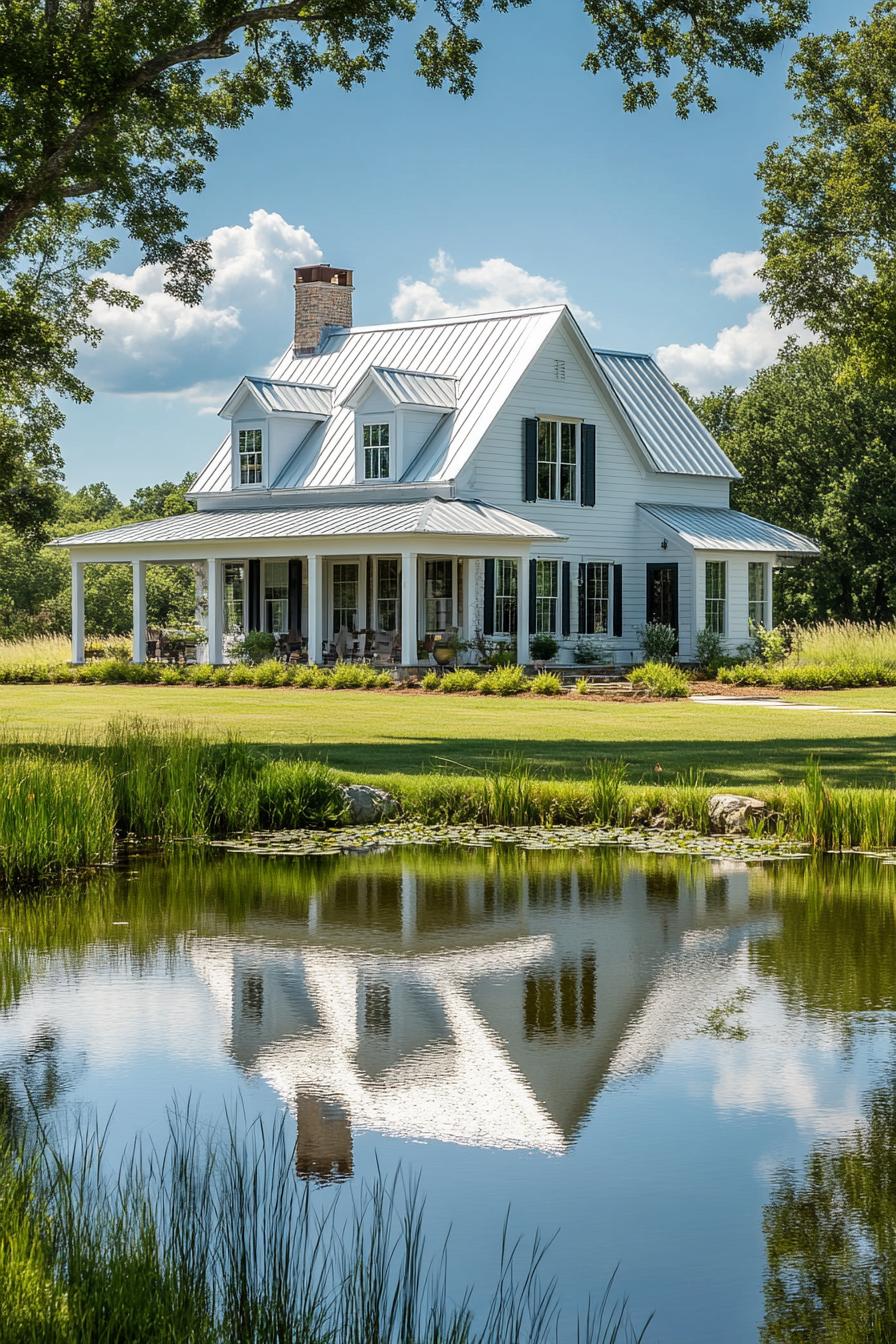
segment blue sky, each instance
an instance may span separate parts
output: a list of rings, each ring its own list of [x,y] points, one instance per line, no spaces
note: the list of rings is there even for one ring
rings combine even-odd
[[[530,9],[485,20],[477,93],[467,102],[430,90],[414,75],[410,33],[399,36],[386,71],[348,95],[324,80],[286,113],[268,109],[242,130],[224,136],[204,193],[189,200],[192,233],[211,236],[219,273],[200,310],[185,310],[162,294],[159,273],[138,267],[133,249],[122,246],[112,269],[145,298],[138,314],[100,314],[107,339],[82,360],[82,373],[97,391],[90,406],[73,408],[61,440],[71,487],[102,479],[125,497],[137,486],[198,470],[223,434],[215,412],[242,373],[262,371],[292,337],[292,265],[318,259],[355,269],[355,322],[364,323],[567,298],[595,345],[656,352],[669,373],[702,392],[728,381],[742,385],[782,342],[759,302],[751,272],[760,240],[755,167],[769,141],[790,138],[792,105],[785,84],[789,46],[770,56],[764,76],[716,75],[719,111],[680,122],[667,98],[653,111],[625,115],[618,78],[581,71],[592,30],[577,0],[535,0]],[[814,0],[812,29],[827,30],[845,23],[843,0]]]

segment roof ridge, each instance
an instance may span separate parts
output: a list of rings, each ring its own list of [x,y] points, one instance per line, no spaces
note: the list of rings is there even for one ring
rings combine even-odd
[[[440,378],[446,380],[459,381],[458,377],[454,375],[405,368],[400,366],[376,364],[369,367],[383,373],[399,373],[414,377],[435,378]]]
[[[599,357],[608,356],[612,357],[631,358],[647,360],[656,363],[655,357],[651,353],[620,350],[616,349],[597,347],[591,346],[592,353]]]
[[[564,310],[571,311],[565,301],[553,304],[535,305],[525,307],[493,310],[486,312],[478,312],[447,314],[434,318],[417,319],[387,323],[376,323],[342,328],[328,335],[324,341],[358,333],[392,330],[404,330],[485,321],[500,318],[521,318],[537,314],[558,313]]]

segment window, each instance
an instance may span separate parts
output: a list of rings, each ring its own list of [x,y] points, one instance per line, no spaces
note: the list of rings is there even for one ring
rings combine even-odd
[[[537,560],[535,571],[535,629],[533,633],[555,634],[558,625],[557,614],[559,583],[559,563],[555,560]]]
[[[265,630],[270,633],[281,634],[288,632],[289,617],[288,612],[288,561],[267,561],[265,567],[264,610]]]
[[[449,559],[443,560],[426,560],[424,567],[424,597],[425,633],[431,634],[443,631],[453,624],[453,561]]]
[[[358,563],[334,563],[332,573],[333,595],[333,630],[336,634],[344,627],[351,632],[355,632],[357,627],[358,603]]]
[[[242,631],[244,624],[244,610],[245,586],[244,567],[242,563],[225,563],[224,568],[224,613],[226,634]]]
[[[767,608],[767,565],[762,562],[750,562],[748,566],[748,612],[749,626],[751,630],[760,626],[765,627],[768,619]]]
[[[238,435],[240,485],[261,485],[263,481],[262,429],[240,429]]]
[[[553,420],[538,420],[537,482],[537,499],[544,500],[574,501],[576,497],[577,445],[577,426],[574,422]]]
[[[495,634],[506,635],[515,635],[517,628],[517,563],[511,559],[495,559],[494,576],[494,617],[493,628]]]
[[[388,423],[366,424],[362,426],[362,442],[364,453],[364,479],[369,480],[388,479],[390,475],[390,427]]]
[[[390,633],[397,631],[400,588],[400,566],[398,558],[380,558],[377,565],[376,616],[376,629],[381,632]]]
[[[584,622],[581,634],[607,634],[609,629],[609,563],[586,562],[583,567],[583,612]]]
[[[727,568],[726,562],[708,561],[705,567],[705,625],[708,630],[724,636],[726,628],[726,610]]]

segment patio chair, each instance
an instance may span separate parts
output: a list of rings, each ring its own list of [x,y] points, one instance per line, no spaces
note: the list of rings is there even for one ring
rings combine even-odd
[[[337,634],[334,642],[334,646],[337,659],[341,661],[346,661],[353,647],[353,639],[346,625],[342,625]]]
[[[381,663],[391,663],[395,661],[395,637],[392,633],[377,631],[373,638],[373,646],[372,650],[375,661]]]

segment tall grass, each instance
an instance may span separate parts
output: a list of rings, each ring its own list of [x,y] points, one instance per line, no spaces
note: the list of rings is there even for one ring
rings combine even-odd
[[[19,664],[24,663],[51,664],[69,661],[71,654],[71,643],[68,637],[63,635],[46,635],[17,640],[0,640],[0,664]]]
[[[7,755],[0,765],[0,877],[11,883],[44,877],[50,874],[109,861],[113,856],[115,827],[112,789],[107,773],[87,763],[73,760],[48,760],[30,751]]]
[[[134,1146],[117,1171],[108,1172],[101,1135],[82,1127],[63,1151],[41,1130],[34,1141],[5,1142],[0,1151],[0,1342],[53,1344],[118,1341],[130,1344],[247,1344],[294,1341],[300,1344],[540,1344],[561,1337],[608,1344],[645,1338],[631,1326],[625,1302],[610,1303],[608,1289],[600,1305],[564,1334],[553,1279],[545,1276],[545,1245],[536,1237],[528,1253],[504,1231],[494,1289],[484,1309],[474,1314],[470,1290],[455,1296],[449,1289],[448,1247],[432,1258],[426,1248],[423,1200],[414,1181],[380,1178],[360,1191],[348,1209],[337,1200],[326,1213],[316,1212],[309,1185],[298,1182],[284,1124],[249,1126],[230,1117],[222,1131],[203,1139],[192,1114],[173,1114],[167,1144],[161,1151]]]
[[[803,664],[820,665],[875,664],[896,668],[896,622],[882,624],[844,621],[818,623],[808,627],[796,627],[792,634],[792,646],[788,662],[797,665]]]

